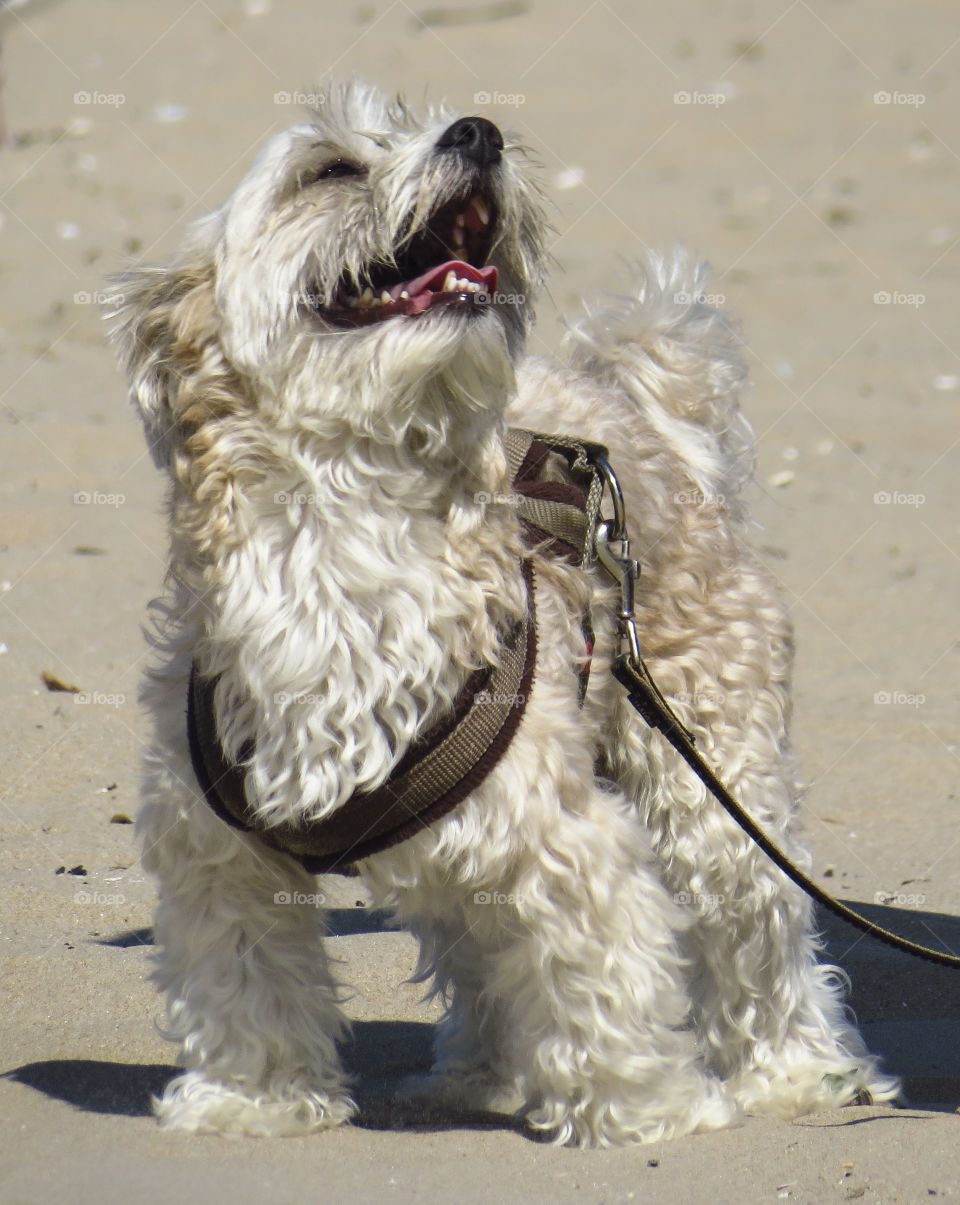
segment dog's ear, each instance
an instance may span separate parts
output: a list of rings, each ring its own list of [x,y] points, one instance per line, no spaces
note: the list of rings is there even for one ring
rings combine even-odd
[[[181,443],[191,425],[185,411],[197,397],[196,378],[199,367],[217,338],[213,259],[198,257],[196,261],[167,268],[151,266],[133,268],[111,280],[110,305],[111,337],[117,345],[122,365],[129,379],[131,398],[141,417],[150,451],[157,467],[169,467],[174,449]]]

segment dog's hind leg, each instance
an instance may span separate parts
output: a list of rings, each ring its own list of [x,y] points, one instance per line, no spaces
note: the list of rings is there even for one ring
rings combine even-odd
[[[486,976],[490,953],[484,941],[473,934],[470,907],[459,903],[443,915],[413,917],[411,926],[421,945],[418,980],[433,979],[433,992],[444,1001],[444,1014],[436,1030],[433,1065],[428,1073],[408,1077],[402,1086],[402,1100],[420,1113],[471,1115],[514,1113],[524,1104],[523,1092],[512,1069],[504,1041],[508,1028],[504,1004],[487,989]],[[482,901],[484,893],[478,891],[475,895]]]
[[[868,1097],[880,1103],[896,1096],[897,1082],[882,1075],[846,1013],[842,971],[819,962],[812,903],[766,856],[735,823],[663,738],[649,730],[623,701],[614,750],[620,783],[637,804],[662,862],[665,881],[695,922],[683,937],[693,970],[692,992],[696,1019],[709,1066],[723,1077],[744,1110],[791,1116]],[[729,617],[727,626],[674,643],[669,660],[650,659],[649,670],[695,735],[699,751],[758,824],[796,863],[809,870],[810,858],[801,839],[793,761],[787,743],[789,640],[786,616],[773,594],[747,588],[752,571],[742,567],[739,588],[709,602],[712,611]]]
[[[818,961],[823,948],[815,933],[812,904],[724,813],[669,751],[653,754],[655,782],[666,785],[643,794],[649,826],[655,831],[668,882],[696,920],[684,939],[696,973],[692,985],[697,1023],[710,1068],[720,1075],[745,1111],[788,1117],[862,1100],[884,1103],[897,1095],[898,1082],[883,1075],[849,1017],[844,1001],[846,978],[838,968]],[[745,743],[725,757],[703,734],[698,739],[746,808],[796,863],[809,868],[809,857],[800,842],[791,786],[774,766],[766,772],[757,763],[757,742],[748,755],[754,764],[744,767]]]
[[[354,1112],[339,1065],[336,1042],[345,1027],[322,943],[322,911],[316,907],[316,881],[289,859],[256,846],[213,814],[196,788],[186,753],[158,748],[148,758],[144,805],[138,822],[144,845],[143,864],[159,881],[160,897],[154,932],[158,946],[152,978],[168,997],[168,1036],[180,1042],[183,1072],[172,1081],[154,1107],[165,1126],[190,1131],[272,1136],[305,1133],[342,1123]]]
[[[631,295],[609,298],[580,321],[569,335],[572,362],[579,375],[565,390],[532,374],[525,399],[542,425],[544,406],[552,407],[577,429],[607,443],[626,495],[632,551],[643,566],[636,596],[639,636],[653,677],[695,736],[699,750],[750,813],[794,859],[804,863],[788,734],[793,635],[776,583],[746,548],[740,491],[753,465],[752,436],[737,403],[746,376],[737,337],[709,294],[705,270],[682,252],[643,264]],[[725,1077],[739,1104],[750,1110],[791,1115],[868,1095],[881,1102],[896,1094],[896,1082],[882,1075],[844,1011],[842,972],[819,963],[811,904],[750,842],[680,759],[622,702],[607,752],[616,777],[650,829],[669,889],[696,920],[685,939],[695,975],[692,991],[707,1064]]]

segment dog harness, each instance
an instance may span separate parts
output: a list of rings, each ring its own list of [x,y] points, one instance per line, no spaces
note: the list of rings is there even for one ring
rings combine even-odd
[[[215,680],[203,678],[193,664],[188,693],[187,722],[192,764],[208,804],[228,823],[289,854],[311,872],[356,873],[352,864],[411,836],[450,811],[481,784],[506,751],[519,724],[535,673],[536,641],[535,591],[531,561],[525,557],[521,564],[529,602],[527,616],[507,635],[499,664],[471,675],[449,715],[412,746],[384,785],[371,792],[358,792],[330,817],[265,826],[246,800],[244,763],[252,756],[253,744],[243,747],[238,764],[227,759],[217,733],[214,705]],[[960,956],[917,944],[871,921],[824,891],[776,846],[721,781],[696,748],[693,734],[682,724],[652,678],[642,656],[634,613],[634,588],[640,565],[631,558],[623,498],[605,446],[585,441],[512,429],[504,439],[516,504],[528,548],[539,547],[580,566],[598,561],[619,585],[618,644],[610,672],[626,690],[628,701],[650,727],[660,732],[729,815],[792,882],[842,920],[891,947],[939,965],[960,969]],[[563,480],[549,480],[543,475],[552,453],[567,461]],[[589,658],[580,677],[581,704],[586,688],[592,642],[588,617],[583,623]],[[607,490],[615,511],[612,519],[600,518],[600,505]]]
[[[226,823],[257,836],[264,844],[293,856],[311,873],[349,873],[356,862],[405,840],[448,813],[479,786],[503,757],[520,723],[535,675],[537,641],[535,591],[532,562],[526,557],[521,563],[527,598],[527,615],[503,639],[499,664],[479,670],[468,678],[450,712],[412,745],[383,785],[371,791],[358,791],[331,815],[313,819],[264,825],[246,796],[246,767],[253,754],[253,742],[246,743],[235,763],[224,752],[216,726],[215,695],[217,679],[204,678],[193,663],[188,693],[187,724],[192,764],[207,803]],[[587,442],[511,428],[504,437],[509,477],[526,544],[578,565],[592,561],[604,487],[605,448]],[[593,637],[587,616],[583,624],[588,656],[579,681],[581,706],[586,691]],[[550,459],[563,470],[559,481],[543,477]]]

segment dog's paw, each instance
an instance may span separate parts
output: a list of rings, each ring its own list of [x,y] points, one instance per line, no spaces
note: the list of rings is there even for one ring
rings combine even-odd
[[[237,1085],[210,1080],[201,1071],[188,1071],[170,1082],[162,1097],[154,1100],[154,1109],[163,1127],[194,1133],[216,1133],[257,1137],[271,1137],[301,1135],[337,1126],[349,1120],[356,1111],[356,1103],[344,1092],[325,1093],[293,1081],[280,1085],[271,1083],[266,1090],[259,1092]]]
[[[404,1079],[397,1094],[396,1103],[402,1110],[418,1117],[428,1118],[440,1115],[514,1114],[524,1105],[523,1095],[513,1082],[504,1080],[487,1069],[435,1070],[423,1075],[413,1075]]]
[[[543,1102],[526,1112],[525,1121],[530,1132],[544,1141],[560,1145],[583,1147],[614,1147],[663,1141],[692,1133],[723,1129],[742,1121],[740,1109],[720,1082],[703,1078],[696,1093],[689,1092],[689,1085],[672,1100],[667,1092],[653,1100],[646,1094],[635,1099],[608,1099],[597,1096],[571,1104],[565,1101]]]
[[[894,1078],[881,1075],[873,1060],[862,1062],[852,1061],[832,1067],[819,1060],[806,1063],[793,1063],[785,1067],[756,1067],[745,1070],[728,1083],[728,1088],[745,1112],[752,1115],[773,1115],[789,1120],[814,1112],[861,1104],[889,1104],[900,1095],[900,1082]]]

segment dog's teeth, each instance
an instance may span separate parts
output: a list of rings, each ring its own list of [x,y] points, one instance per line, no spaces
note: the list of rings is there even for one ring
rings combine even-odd
[[[455,248],[460,249],[464,247],[465,243],[465,238],[463,229],[458,226],[455,226],[452,233],[452,241]]]
[[[455,290],[456,284],[456,277],[455,273],[451,268],[448,272],[444,280],[442,288],[442,292],[451,292]]]
[[[392,302],[393,298],[388,290],[384,289],[381,294],[380,301],[383,304],[388,304]]]
[[[465,227],[466,217],[465,213],[460,213],[456,215],[455,222],[455,227],[461,229]]]
[[[400,292],[399,299],[402,300],[409,300],[409,294],[407,290],[403,290]]]
[[[484,226],[488,225],[490,221],[490,210],[485,200],[481,196],[477,195],[471,199],[470,204],[480,221]]]

